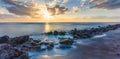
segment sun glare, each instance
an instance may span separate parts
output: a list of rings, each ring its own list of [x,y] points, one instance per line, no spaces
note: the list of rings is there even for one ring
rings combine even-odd
[[[43,15],[45,20],[52,20],[53,19],[53,15],[52,17],[47,10],[45,11],[43,11]]]

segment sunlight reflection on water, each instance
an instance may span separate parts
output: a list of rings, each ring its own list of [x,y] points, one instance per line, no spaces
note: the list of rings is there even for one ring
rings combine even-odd
[[[50,31],[50,27],[49,23],[45,23],[44,31],[45,33]]]

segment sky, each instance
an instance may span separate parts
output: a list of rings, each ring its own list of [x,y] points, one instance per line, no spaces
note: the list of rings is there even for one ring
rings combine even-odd
[[[120,6],[120,0],[0,0],[0,22],[120,22],[120,8],[119,10]]]

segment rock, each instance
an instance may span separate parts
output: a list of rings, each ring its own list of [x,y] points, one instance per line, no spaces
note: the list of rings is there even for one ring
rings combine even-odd
[[[82,34],[78,35],[82,38],[87,38],[91,37],[91,35],[87,33]]]
[[[34,42],[31,42],[32,47],[33,46],[37,46],[38,44]]]
[[[54,31],[53,33],[54,35],[58,35],[60,33],[58,31]]]
[[[0,59],[24,59],[22,58],[23,56],[22,55],[26,55],[26,57],[27,57],[28,57],[27,53],[23,51],[13,47],[11,45],[7,44],[0,44]],[[28,59],[28,58],[25,58],[27,59]],[[25,56],[24,56],[24,57],[25,57]]]
[[[74,43],[74,40],[66,38],[67,39],[60,39],[60,42],[58,43],[63,44],[70,44],[70,45]]]
[[[32,50],[36,50],[41,49],[41,48],[40,44],[38,44],[34,42],[29,42],[31,43],[27,44],[26,43],[22,45],[21,46],[22,49],[26,51]]]
[[[120,54],[118,53],[115,55],[120,56]]]
[[[71,48],[71,45],[60,45],[60,46],[56,48],[60,49],[64,49]]]
[[[21,59],[29,59],[27,54],[23,54],[18,58]]]
[[[54,43],[54,41],[49,39],[45,39],[45,40],[41,42],[41,46],[43,44],[48,44],[46,45],[53,43]]]
[[[36,43],[40,43],[42,41],[40,40],[32,40]]]
[[[21,37],[16,37],[11,39],[11,42],[13,45],[22,44],[28,41],[29,40],[29,36],[19,36]]]
[[[49,45],[48,43],[47,49],[50,50],[55,46],[53,45],[55,44],[51,43]]]
[[[0,43],[8,43],[9,41],[9,36],[5,35],[6,36],[0,37]]]

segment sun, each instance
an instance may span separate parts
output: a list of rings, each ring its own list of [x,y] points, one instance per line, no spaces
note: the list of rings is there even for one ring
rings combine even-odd
[[[50,13],[46,10],[44,10],[43,13],[44,19],[47,20],[52,20],[53,18],[54,17],[50,15]]]

